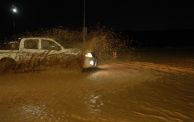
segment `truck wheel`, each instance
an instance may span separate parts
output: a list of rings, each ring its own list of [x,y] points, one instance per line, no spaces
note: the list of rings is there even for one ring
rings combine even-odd
[[[16,62],[12,59],[8,58],[3,58],[5,59],[1,59],[0,62],[0,72],[5,72],[9,71],[14,70],[16,66]]]

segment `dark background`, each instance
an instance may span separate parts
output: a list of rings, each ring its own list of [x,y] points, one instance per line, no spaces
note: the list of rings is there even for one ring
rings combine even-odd
[[[110,28],[116,32],[121,32],[125,35],[128,35],[129,39],[133,39],[139,41],[146,46],[189,46],[194,45],[193,37],[194,31],[194,4],[182,1],[170,2],[167,0],[132,0],[134,1],[120,0],[115,1],[113,0],[86,0],[86,23],[88,27],[93,27],[98,25],[103,26]],[[0,5],[0,14],[1,18],[0,27],[0,39],[3,40],[10,37],[13,33],[13,29],[12,24],[13,17],[10,10],[11,5],[13,4],[17,6],[19,10],[18,14],[14,16],[14,19],[16,23],[16,33],[19,34],[27,31],[31,31],[36,30],[42,28],[49,28],[61,26],[65,28],[78,28],[82,27],[83,19],[83,0],[65,0],[61,1],[57,0],[1,0]]]

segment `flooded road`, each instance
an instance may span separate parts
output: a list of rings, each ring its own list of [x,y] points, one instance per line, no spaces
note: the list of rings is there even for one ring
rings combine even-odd
[[[99,69],[89,72],[81,72],[73,70],[51,69],[47,71],[30,73],[6,74],[0,76],[0,118],[1,122],[30,122],[34,121],[57,122],[194,122],[194,67],[175,66],[150,62],[126,61],[118,61],[105,64],[99,66]]]

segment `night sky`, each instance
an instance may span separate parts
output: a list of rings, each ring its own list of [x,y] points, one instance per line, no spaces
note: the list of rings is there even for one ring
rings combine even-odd
[[[158,30],[181,29],[194,29],[194,4],[190,3],[178,2],[168,2],[168,0],[129,0],[116,0],[118,1],[110,0],[86,0],[86,22],[88,27],[99,25],[106,26],[112,28],[116,30],[124,31],[128,30],[137,31]],[[18,33],[28,31],[35,29],[51,27],[63,26],[68,28],[81,27],[83,22],[82,20],[83,16],[83,0],[45,0],[1,0],[0,5],[0,14],[1,18],[0,29],[0,38],[3,38],[12,33],[12,15],[10,11],[10,8],[12,4],[16,5],[19,10],[19,14],[14,16],[16,23],[16,32]]]

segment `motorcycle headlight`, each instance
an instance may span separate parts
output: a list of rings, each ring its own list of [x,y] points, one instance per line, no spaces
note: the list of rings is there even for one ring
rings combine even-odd
[[[92,58],[93,57],[92,53],[86,53],[85,56],[86,57]]]

